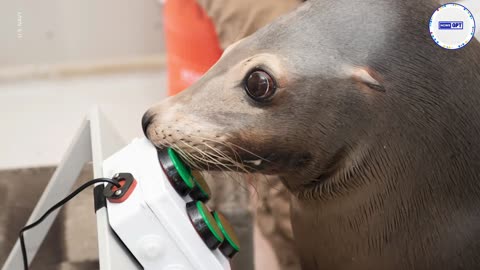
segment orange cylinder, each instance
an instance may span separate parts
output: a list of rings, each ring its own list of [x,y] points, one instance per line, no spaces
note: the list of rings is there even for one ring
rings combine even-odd
[[[164,6],[164,30],[166,43],[168,78],[168,95],[174,95],[191,85],[203,75],[220,57],[222,52],[215,29],[214,24],[200,5],[194,0],[166,0]]]

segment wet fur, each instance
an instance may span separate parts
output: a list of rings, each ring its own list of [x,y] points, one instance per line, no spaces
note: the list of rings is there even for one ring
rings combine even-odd
[[[263,173],[278,174],[292,194],[292,222],[298,250],[305,270],[320,269],[478,269],[480,261],[480,43],[475,40],[459,51],[447,51],[435,45],[428,33],[428,20],[438,4],[432,1],[312,1],[236,45],[197,83],[185,92],[154,107],[146,114],[151,124],[146,131],[150,139],[158,145],[179,145],[178,140],[195,134],[240,146],[269,161],[255,170]],[[270,104],[255,104],[244,94],[241,83],[255,54],[268,52],[276,61],[256,65],[270,70],[273,62],[280,62],[274,73],[280,77],[279,90]],[[382,85],[382,92],[367,84],[360,85],[345,71],[345,67],[365,67]],[[170,131],[177,139],[159,137],[154,133],[168,125],[176,128]],[[236,155],[224,148],[226,155],[240,160],[253,158],[239,148]],[[222,143],[212,143],[211,147],[219,147]]]

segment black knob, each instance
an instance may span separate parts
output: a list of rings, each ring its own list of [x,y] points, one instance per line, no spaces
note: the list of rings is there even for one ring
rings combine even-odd
[[[214,210],[213,215],[225,239],[221,245],[220,244],[219,249],[227,258],[232,258],[239,252],[240,248],[240,244],[237,236],[233,228],[230,223],[221,213]]]
[[[197,171],[192,172],[191,170],[173,149],[169,148],[167,149],[158,150],[158,156],[160,164],[171,184],[180,196],[190,195],[191,199],[207,202],[211,196],[211,191],[208,185],[200,173]]]
[[[207,207],[203,202],[199,201],[192,201],[186,204],[187,213],[189,217],[192,224],[199,235],[208,247],[212,250],[220,246],[224,240],[224,237],[214,218]]]
[[[170,148],[166,149],[162,149],[157,152],[160,164],[168,179],[171,184],[180,196],[185,196],[189,194],[195,186],[195,183],[191,174],[189,167],[184,163],[173,149]]]

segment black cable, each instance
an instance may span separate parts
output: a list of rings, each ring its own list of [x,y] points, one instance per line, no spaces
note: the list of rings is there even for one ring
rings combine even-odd
[[[23,260],[24,268],[26,270],[29,268],[24,238],[23,233],[28,230],[38,225],[49,215],[54,211],[66,203],[77,195],[85,189],[90,186],[97,183],[110,183],[119,188],[122,186],[116,181],[112,179],[108,178],[99,178],[95,179],[89,181],[82,185],[67,196],[56,204],[47,210],[41,217],[31,224],[24,227],[20,230],[19,235],[20,241]]]

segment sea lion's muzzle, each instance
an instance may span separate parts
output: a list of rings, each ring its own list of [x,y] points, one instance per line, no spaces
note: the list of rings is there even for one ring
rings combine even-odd
[[[147,130],[152,120],[153,116],[153,115],[148,112],[147,112],[143,115],[142,119],[141,124],[142,122],[142,129],[144,133],[144,135],[148,137],[147,134]]]
[[[203,116],[201,112],[192,112],[192,104],[179,102],[175,97],[168,99],[152,108],[144,114],[142,121],[142,127],[146,135],[157,148],[171,147],[178,151],[182,158],[193,167],[202,170],[228,170],[249,173],[279,174],[296,171],[305,166],[312,160],[312,154],[302,148],[290,145],[281,134],[269,134],[272,130],[268,128],[264,130],[261,125],[259,128],[252,127],[248,128],[244,127],[248,119],[227,117],[230,125],[223,124],[225,116],[217,115],[221,118]]]
[[[220,127],[192,114],[186,114],[178,111],[185,106],[178,104],[173,107],[169,99],[146,112],[142,119],[142,128],[146,137],[150,139],[157,148],[171,147],[176,149],[185,161],[195,168],[203,170],[228,170],[251,173],[277,174],[295,168],[309,160],[310,155],[278,147],[262,134],[258,134],[253,130],[247,130],[241,131],[235,130],[233,122],[229,127]],[[170,108],[165,110],[161,108]]]

